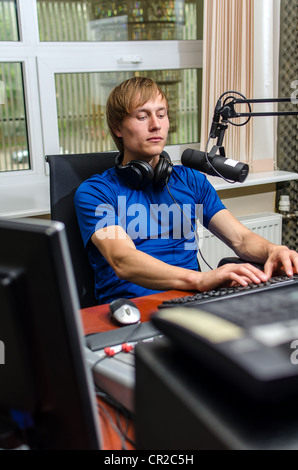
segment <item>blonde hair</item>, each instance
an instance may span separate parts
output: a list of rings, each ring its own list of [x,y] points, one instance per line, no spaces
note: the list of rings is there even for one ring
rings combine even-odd
[[[122,138],[116,136],[114,130],[119,128],[124,118],[127,116],[136,108],[143,105],[150,100],[160,95],[165,100],[167,109],[168,109],[168,100],[165,94],[156,82],[150,78],[144,77],[134,77],[121,83],[113,89],[108,98],[106,106],[106,113],[107,123],[112,137],[120,153],[124,153],[124,148]]]

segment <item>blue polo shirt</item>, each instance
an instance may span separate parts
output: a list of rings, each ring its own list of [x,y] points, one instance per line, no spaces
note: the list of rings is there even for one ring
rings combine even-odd
[[[145,188],[140,190],[130,189],[122,178],[118,176],[114,167],[100,175],[96,174],[81,184],[75,195],[75,206],[83,241],[87,251],[90,262],[95,272],[95,291],[99,304],[107,303],[117,298],[123,297],[128,298],[138,297],[158,292],[118,278],[106,260],[90,240],[93,233],[98,230],[107,226],[120,225],[132,239],[137,249],[142,251],[168,264],[194,270],[200,269],[198,263],[197,256],[198,246],[194,235],[197,219],[206,227],[213,216],[219,211],[225,208],[214,189],[203,174],[195,170],[179,165],[174,165],[167,187],[158,188],[150,184]]]

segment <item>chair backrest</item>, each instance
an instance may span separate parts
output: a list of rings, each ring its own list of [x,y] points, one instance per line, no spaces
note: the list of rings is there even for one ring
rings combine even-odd
[[[94,174],[99,174],[114,166],[116,157],[119,152],[102,152],[100,153],[76,154],[54,155],[47,155],[45,160],[49,163],[50,173],[50,195],[51,219],[63,222],[65,224],[78,292],[81,308],[85,308],[91,306],[96,305],[95,290],[94,272],[89,262],[82,240],[74,206],[74,195],[76,190],[80,184]]]

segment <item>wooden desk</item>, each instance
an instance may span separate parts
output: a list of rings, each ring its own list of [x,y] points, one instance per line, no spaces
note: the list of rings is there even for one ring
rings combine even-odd
[[[119,419],[124,430],[127,428],[127,434],[130,440],[134,442],[134,425],[132,417],[126,418],[124,415],[120,414],[111,406],[102,400],[98,399],[99,414],[101,419],[101,427],[104,450],[122,450],[123,448],[120,437],[114,429],[111,420],[116,423]],[[100,332],[107,331],[118,327],[111,320],[109,313],[109,305],[103,305],[91,307],[81,310],[84,331],[85,335]],[[189,292],[177,291],[168,291],[163,293],[150,295],[149,296],[133,299],[141,313],[141,321],[149,321],[152,314],[157,311],[157,307],[162,301],[191,294]],[[130,441],[126,441],[126,445],[127,449],[134,449],[133,445]]]

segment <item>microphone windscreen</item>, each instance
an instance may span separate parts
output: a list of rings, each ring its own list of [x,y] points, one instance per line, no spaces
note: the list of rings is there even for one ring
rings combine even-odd
[[[181,162],[183,166],[185,166],[196,169],[200,170],[201,167],[204,163],[207,164],[205,153],[201,151],[190,149],[186,149],[182,154],[181,158]]]
[[[247,164],[220,156],[221,155],[210,156],[201,151],[190,149],[186,149],[181,156],[181,161],[182,165],[202,172],[212,176],[222,177],[224,179],[235,182],[243,182],[246,178],[249,172],[249,168]]]

